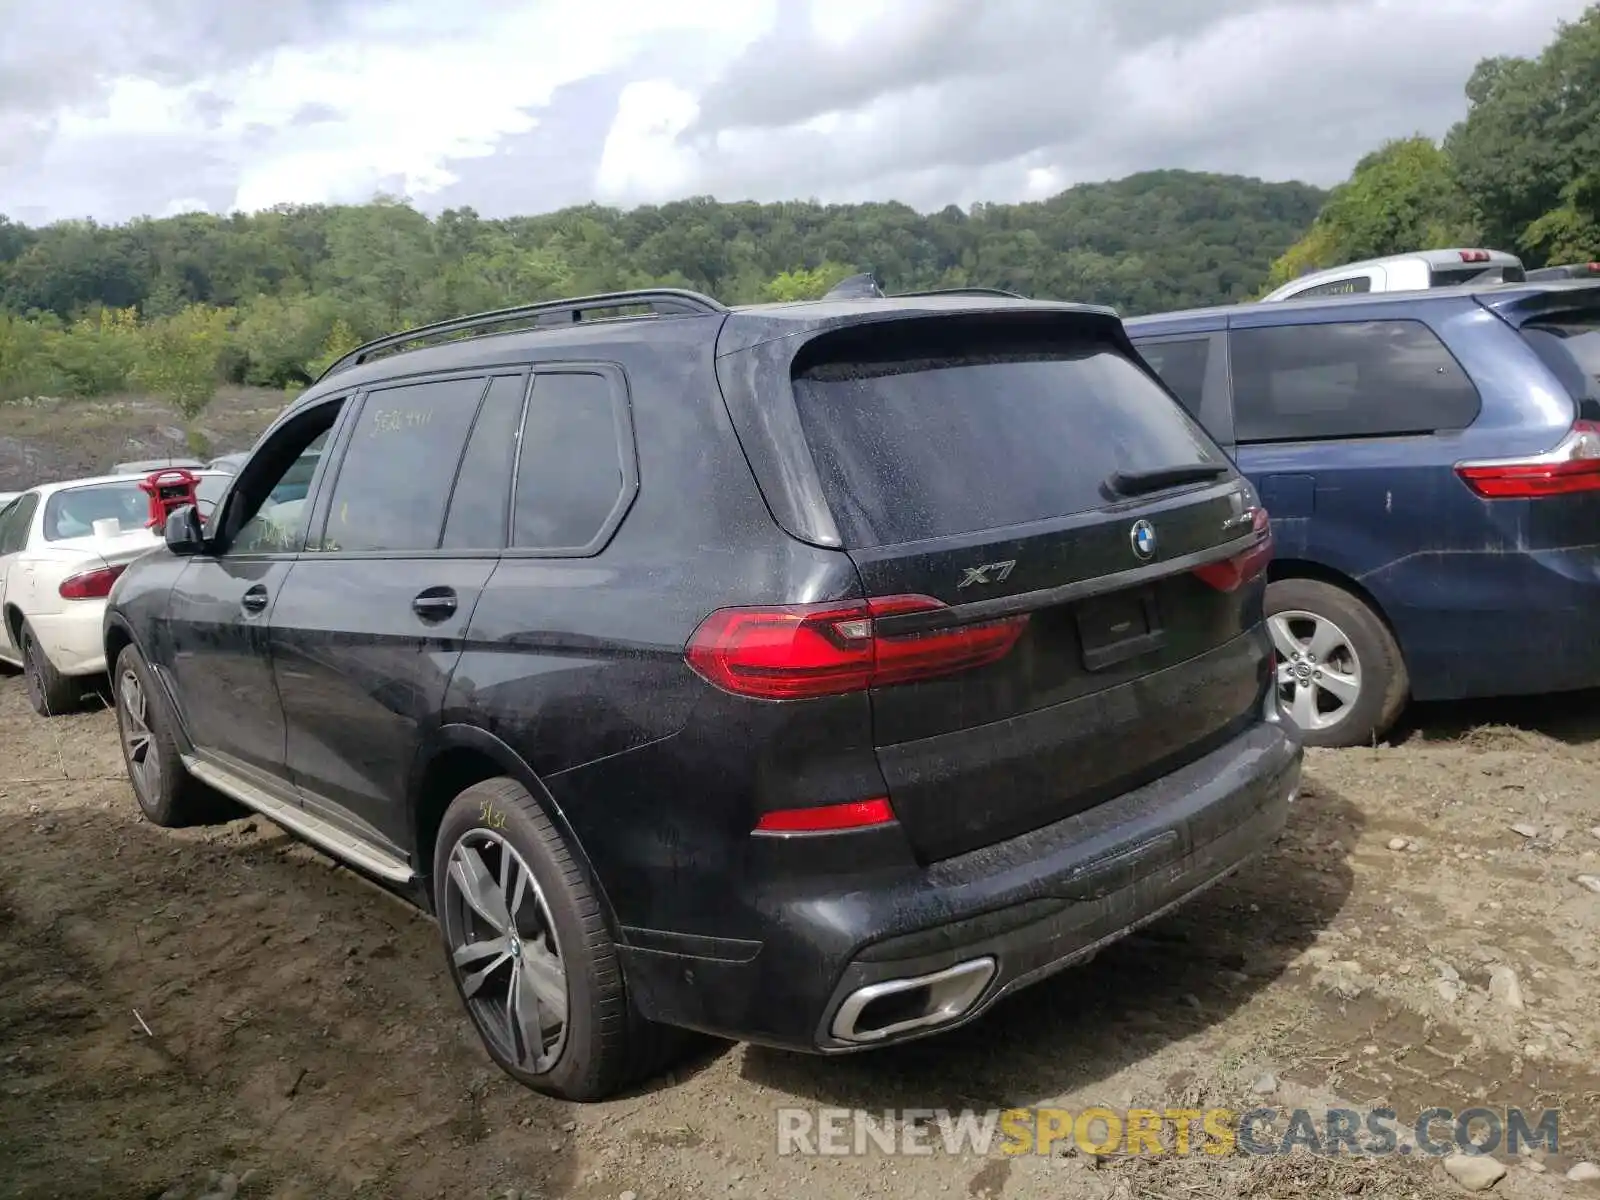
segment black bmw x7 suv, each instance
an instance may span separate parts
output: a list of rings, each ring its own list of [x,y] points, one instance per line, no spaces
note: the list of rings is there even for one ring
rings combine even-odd
[[[658,1066],[673,1027],[826,1054],[948,1030],[1195,895],[1275,840],[1298,784],[1302,751],[1277,709],[1262,603],[1271,534],[1254,492],[1134,352],[1114,312],[977,293],[849,298],[735,309],[689,291],[652,290],[526,306],[407,331],[367,345],[336,364],[266,431],[203,527],[191,509],[172,514],[161,549],[128,568],[111,595],[104,631],[127,766],[142,812],[159,826],[224,819],[240,804],[432,908],[460,997],[496,1063],[528,1086],[573,1099],[600,1098]],[[286,498],[278,483],[311,461],[309,491]]]

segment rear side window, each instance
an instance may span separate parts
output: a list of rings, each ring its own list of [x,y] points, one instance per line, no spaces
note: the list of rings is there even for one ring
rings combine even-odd
[[[331,498],[322,548],[329,551],[433,551],[439,544],[447,501],[477,408],[488,382],[482,378],[465,378],[375,390],[366,397],[338,472]]]
[[[497,549],[504,548],[518,433],[527,381],[523,376],[500,376],[493,379],[474,426],[455,483],[441,545],[446,549]]]
[[[536,373],[526,407],[517,472],[513,519],[513,544],[519,549],[574,555],[595,549],[623,512],[634,478],[632,445],[621,381],[594,371]]]
[[[19,552],[26,548],[29,528],[38,505],[38,494],[28,493],[11,502],[0,513],[0,555]]]
[[[1435,288],[1472,284],[1485,285],[1499,283],[1515,283],[1524,282],[1526,273],[1523,268],[1512,266],[1483,266],[1479,265],[1447,268],[1435,268],[1430,271],[1430,286]]]
[[[1321,283],[1291,294],[1289,298],[1298,299],[1325,296],[1360,294],[1371,292],[1372,280],[1369,275],[1360,275]]]
[[[1176,395],[1189,413],[1198,416],[1202,402],[1212,336],[1208,334],[1201,337],[1162,341],[1139,342],[1137,347],[1141,355]]]
[[[856,335],[847,359],[804,364],[792,382],[801,422],[841,533],[850,547],[885,546],[1006,527],[1095,509],[1109,502],[1104,483],[1114,472],[1227,461],[1208,438],[1140,367],[1111,345],[1057,328],[1046,332],[988,331],[981,336],[946,336],[926,322],[908,322]]]
[[[1393,320],[1282,326],[1236,330],[1230,336],[1237,441],[1241,443],[1420,434],[1463,429],[1477,418],[1480,401],[1471,380],[1429,327],[1415,321]]]
[[[1600,310],[1564,315],[1560,319],[1534,322],[1524,325],[1522,331],[1526,340],[1560,378],[1576,401],[1590,401],[1600,404]]]

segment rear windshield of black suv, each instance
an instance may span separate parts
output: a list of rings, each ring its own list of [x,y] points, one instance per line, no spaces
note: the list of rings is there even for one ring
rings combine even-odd
[[[1226,466],[1226,458],[1172,398],[1112,344],[1076,333],[1025,334],[1004,330],[946,336],[927,327],[933,322],[907,322],[900,326],[873,326],[872,340],[834,348],[824,361],[797,366],[794,390],[804,431],[841,533],[850,548],[878,547],[992,530],[1096,509],[1114,500],[1105,483],[1115,473],[1212,463]]]

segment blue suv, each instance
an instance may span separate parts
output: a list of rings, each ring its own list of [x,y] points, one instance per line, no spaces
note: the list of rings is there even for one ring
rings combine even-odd
[[[1600,284],[1568,281],[1355,296],[1196,310],[1129,320],[1126,328],[1148,363],[1257,487],[1277,544],[1266,598],[1282,701],[1312,746],[1363,744],[1388,732],[1408,701],[1565,691],[1600,683]]]

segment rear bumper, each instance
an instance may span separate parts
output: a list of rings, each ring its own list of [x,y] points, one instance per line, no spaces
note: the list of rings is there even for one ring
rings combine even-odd
[[[69,601],[64,611],[52,614],[30,615],[28,620],[45,655],[60,674],[70,676],[97,674],[106,670],[102,630],[105,602],[101,600]]]
[[[765,938],[747,942],[657,938],[622,950],[630,991],[646,1017],[726,1036],[804,1051],[838,1053],[925,1036],[972,1021],[1004,996],[1087,958],[1102,946],[1175,908],[1272,844],[1283,828],[1300,773],[1301,750],[1292,733],[1280,723],[1265,720],[1203,758],[1137,790],[1034,832],[914,871],[849,879],[845,885],[798,895],[793,881],[751,900],[764,919]],[[918,1025],[906,1001],[945,1011]],[[931,977],[927,986],[907,991],[901,984]],[[874,1003],[881,992],[900,995]]]

